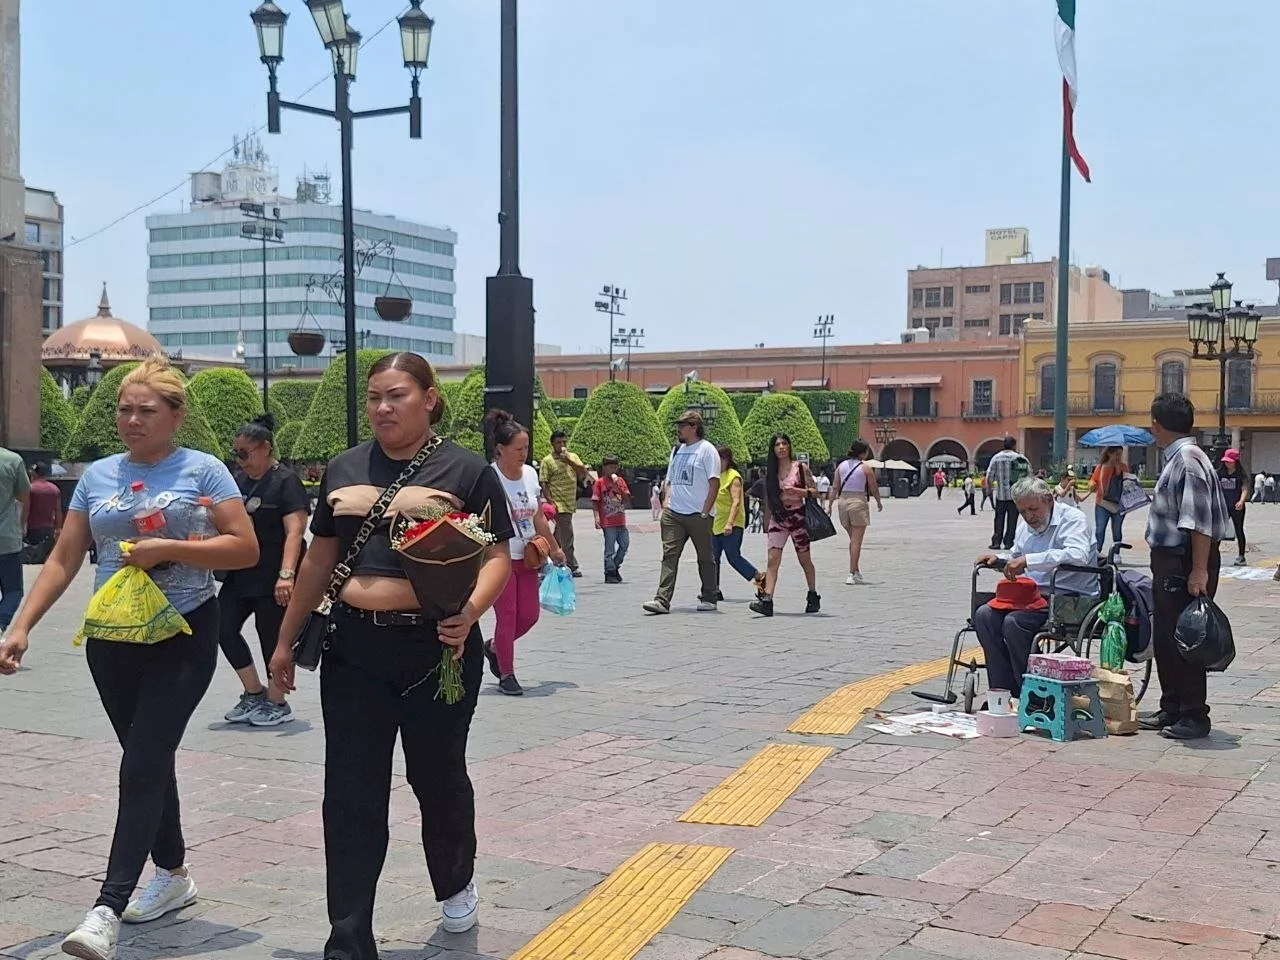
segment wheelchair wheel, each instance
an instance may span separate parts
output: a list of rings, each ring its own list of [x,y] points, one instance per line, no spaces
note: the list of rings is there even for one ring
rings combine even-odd
[[[1101,648],[1101,637],[1106,625],[1099,617],[1102,605],[1100,603],[1091,609],[1082,622],[1079,634],[1080,655],[1100,664]],[[1149,659],[1141,663],[1133,663],[1126,661],[1120,672],[1126,673],[1131,679],[1136,701],[1140,703],[1150,684],[1153,660]]]
[[[965,675],[963,682],[962,689],[964,712],[967,714],[974,714],[974,704],[977,692],[977,672],[971,668]]]

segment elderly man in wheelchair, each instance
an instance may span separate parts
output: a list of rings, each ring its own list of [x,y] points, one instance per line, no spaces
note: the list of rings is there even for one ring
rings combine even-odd
[[[1010,691],[1015,698],[1019,695],[1029,657],[1051,614],[1060,615],[1063,607],[1078,606],[1082,611],[1097,603],[1099,584],[1097,573],[1070,569],[1074,567],[1096,567],[1096,545],[1085,514],[1069,504],[1055,502],[1052,488],[1040,478],[1019,479],[1011,491],[1020,516],[1013,547],[1006,557],[987,552],[978,558],[975,564],[999,569],[1010,582],[1029,577],[1036,589],[1025,584],[1027,596],[1019,597],[1016,589],[1001,590],[994,607],[985,603],[973,611],[972,626],[984,651],[989,688]]]

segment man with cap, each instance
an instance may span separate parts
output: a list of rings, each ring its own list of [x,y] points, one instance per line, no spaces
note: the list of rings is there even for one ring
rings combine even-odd
[[[39,462],[32,467],[30,473],[29,506],[27,529],[25,541],[30,549],[29,554],[38,563],[48,557],[53,542],[62,528],[63,516],[60,488],[48,479],[50,471],[48,464]]]
[[[600,476],[593,485],[592,498],[595,515],[595,527],[602,531],[604,543],[604,577],[606,583],[622,583],[620,569],[629,547],[629,531],[627,527],[626,511],[631,495],[629,488],[624,478],[618,473],[620,462],[618,456],[608,455],[602,461]]]
[[[687,543],[692,540],[697,557],[701,588],[697,611],[715,612],[718,587],[712,544],[712,520],[720,482],[720,458],[715,447],[705,439],[705,429],[700,412],[687,409],[676,422],[679,444],[672,451],[664,484],[664,504],[660,524],[663,551],[659,587],[654,599],[642,605],[645,611],[652,614],[668,614],[675,587],[680,558]]]

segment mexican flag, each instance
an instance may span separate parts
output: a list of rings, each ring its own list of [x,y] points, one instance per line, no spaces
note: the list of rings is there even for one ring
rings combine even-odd
[[[1057,18],[1055,25],[1056,42],[1062,77],[1064,135],[1068,151],[1075,166],[1085,181],[1090,182],[1089,168],[1074,139],[1073,118],[1078,89],[1074,40],[1075,30],[1076,0],[1056,0]]]

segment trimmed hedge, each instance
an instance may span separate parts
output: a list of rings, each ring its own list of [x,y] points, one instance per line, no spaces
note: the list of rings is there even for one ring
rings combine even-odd
[[[760,396],[742,428],[752,455],[752,462],[763,462],[767,459],[771,437],[778,433],[786,433],[791,439],[793,453],[807,453],[813,465],[829,462],[829,453],[817,425],[803,400],[794,393],[773,393]]]
[[[665,437],[671,437],[674,444],[676,433],[675,421],[701,394],[707,402],[714,403],[718,410],[714,418],[706,423],[706,439],[716,446],[723,445],[730,448],[736,461],[744,464],[750,462],[749,450],[741,425],[729,396],[725,391],[713,384],[695,380],[689,385],[687,394],[684,384],[671,388],[662,399],[657,411],[658,420]]]
[[[59,457],[67,444],[77,419],[75,410],[47,369],[42,367],[40,379],[40,445],[42,449],[51,451]]]
[[[460,445],[484,457],[484,429],[486,372],[484,366],[477,366],[456,386],[450,386],[453,415],[449,436]],[[552,428],[540,410],[535,414],[531,437],[532,455],[537,461],[551,453],[550,439]]]
[[[229,451],[233,448],[236,431],[264,413],[259,388],[243,370],[224,368],[204,369],[195,374],[188,383],[188,393],[203,410],[223,450]]]
[[[604,382],[593,391],[571,434],[569,448],[589,464],[598,466],[605,455],[618,455],[624,468],[652,468],[666,465],[672,445],[668,440],[657,415],[638,387],[625,381]]]
[[[294,422],[302,423],[306,417],[319,386],[319,381],[314,379],[285,379],[269,382],[268,395],[270,409],[279,426]]]
[[[837,459],[843,457],[854,440],[860,437],[863,396],[860,391],[842,391],[822,390],[818,391],[799,391],[794,394],[804,401],[828,444],[831,457]],[[845,423],[831,426],[823,426],[819,417],[820,412],[826,409],[829,402],[834,399],[837,410],[843,410],[847,415]]]
[[[274,448],[277,459],[288,462],[293,460],[293,450],[304,425],[302,420],[287,422],[274,431]]]
[[[559,427],[562,430],[571,438],[578,422],[580,417],[560,417],[558,421]]]
[[[345,354],[338,354],[331,361],[321,380],[292,452],[294,460],[308,462],[328,461],[348,448],[346,432],[346,385]],[[394,352],[389,350],[362,349],[357,351],[358,384],[363,385],[373,364],[382,357]],[[362,442],[372,438],[372,431],[368,421],[363,400],[363,389],[357,389],[358,439]]]
[[[731,393],[730,397],[739,420],[744,423],[755,403],[761,395],[757,393]]]
[[[88,384],[81,384],[74,389],[71,394],[70,402],[77,417],[80,415],[87,404],[92,394],[93,390]]]
[[[138,363],[127,363],[115,367],[106,373],[90,398],[67,443],[64,459],[75,462],[88,462],[126,450],[115,429],[115,410],[121,381],[128,372],[136,367]],[[174,438],[177,445],[208,453],[224,461],[226,454],[209,424],[197,400],[189,394],[187,416]]]
[[[548,401],[558,417],[581,417],[586,406],[589,398],[554,398]]]
[[[559,422],[559,411],[555,409],[553,402],[548,398],[541,377],[535,374],[534,385],[534,396],[537,402],[539,411],[545,419],[550,430],[565,429]]]

